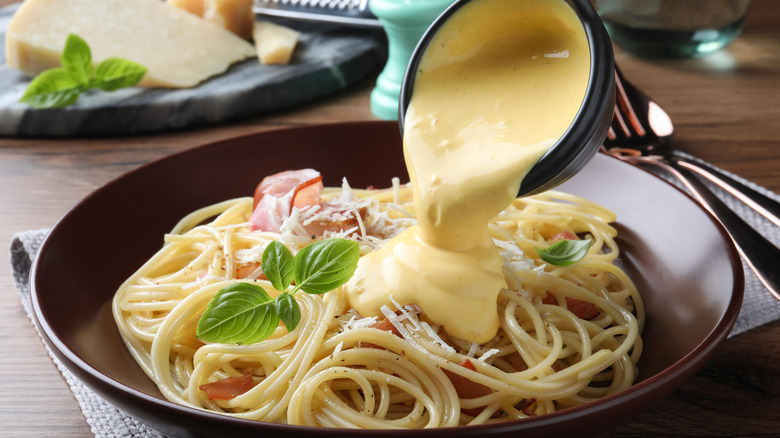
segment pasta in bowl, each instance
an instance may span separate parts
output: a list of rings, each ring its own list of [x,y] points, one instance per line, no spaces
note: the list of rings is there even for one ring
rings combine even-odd
[[[327,188],[301,208],[284,206],[284,218],[269,226],[264,207],[276,215],[280,209],[255,198],[254,214],[252,198],[240,198],[205,207],[185,217],[165,239],[165,246],[119,289],[113,303],[118,327],[133,355],[168,400],[241,418],[314,427],[405,428],[451,427],[527,418],[582,404],[627,389],[635,379],[635,365],[641,354],[642,300],[630,278],[614,263],[619,255],[612,212],[583,198],[555,191],[517,200],[489,223],[493,239],[501,251],[508,285],[499,295],[500,330],[485,344],[452,337],[414,304],[402,305],[392,299],[379,316],[363,316],[349,305],[348,284],[329,293],[296,294],[299,324],[277,319],[269,338],[255,343],[252,336],[267,320],[263,306],[273,306],[272,300],[260,301],[257,292],[279,298],[287,295],[274,279],[274,273],[284,267],[265,256],[274,242],[299,255],[318,244],[347,239],[360,254],[371,253],[416,222],[410,189],[396,178],[391,189],[355,190],[344,180],[342,188]],[[312,195],[298,188],[321,175],[310,169],[276,174],[265,179],[261,186],[287,184],[293,204]],[[589,243],[576,260],[559,260],[536,248],[557,244]],[[211,304],[224,289],[234,296],[219,303],[224,309],[217,315]],[[221,333],[208,342],[207,331],[198,337],[202,325]],[[313,261],[314,256],[297,261],[295,268]]]
[[[227,426],[233,436],[248,436],[260,433],[290,436],[348,435],[355,433],[383,436],[399,433],[389,429],[356,432],[346,428],[295,426],[233,417],[168,401],[125,347],[111,312],[111,302],[118,287],[161,248],[161,237],[191,211],[251,193],[261,176],[307,165],[322,171],[327,186],[340,186],[342,176],[354,187],[383,186],[395,176],[404,178],[403,162],[397,151],[400,140],[394,123],[364,122],[275,131],[204,146],[151,163],[105,186],[76,206],[50,233],[34,265],[32,296],[36,318],[47,343],[68,368],[93,389],[131,415],[172,436],[221,436]],[[532,436],[568,431],[601,435],[672,391],[699,367],[726,336],[735,319],[741,296],[735,253],[715,222],[684,195],[648,173],[605,156],[598,156],[562,190],[605,206],[616,213],[615,230],[623,269],[640,292],[645,311],[641,353],[633,386],[587,403],[521,419],[506,421],[486,418],[486,424],[405,431],[409,436],[435,435],[512,434],[520,432]],[[478,371],[487,369],[489,358],[501,373],[513,372],[507,359],[500,361],[502,344],[485,347],[453,344],[456,353],[445,353],[450,363],[438,362],[440,369],[450,368],[476,380],[475,374],[458,368],[461,356],[467,357]],[[401,342],[394,333],[366,328],[372,337],[358,340],[365,343],[387,343],[385,347],[368,350],[370,357],[397,355],[392,344]],[[108,246],[121,250],[121,262],[99,256],[87,264],[61,255],[80,250],[98,254]],[[315,311],[316,300],[339,308],[340,300],[331,292],[322,297],[295,294]],[[516,404],[490,400],[504,416],[511,406],[522,412],[521,398]],[[289,334],[282,328],[277,338],[299,336],[309,319],[302,316],[300,325]],[[636,199],[638,195],[661,203],[663,214]],[[374,166],[365,166],[366,145],[370,145]],[[402,323],[427,322],[417,314]],[[346,356],[351,342],[343,342],[338,350]],[[464,409],[481,407],[466,403],[455,397]],[[489,377],[481,376],[478,383],[490,385]],[[690,249],[683,256],[677,244]],[[437,360],[431,359],[427,366],[436,368]],[[303,302],[302,315],[311,310]],[[698,281],[688,281],[693,271]],[[540,410],[541,402],[528,408]],[[334,353],[339,343],[331,342]],[[272,150],[274,159],[265,159]],[[218,374],[214,381],[229,374]]]

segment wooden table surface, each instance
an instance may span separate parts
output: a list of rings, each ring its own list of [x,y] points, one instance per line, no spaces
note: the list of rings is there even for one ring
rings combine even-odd
[[[617,50],[616,58],[626,77],[648,93],[670,113],[676,127],[676,147],[747,178],[776,192],[780,192],[780,10],[776,0],[753,0],[743,35],[725,51],[700,60],[676,61],[647,61]],[[369,110],[369,95],[374,78],[335,95],[291,110],[198,129],[119,138],[51,140],[0,138],[0,240],[8,244],[14,232],[50,226],[86,195],[114,178],[153,159],[219,139],[285,127],[334,122],[374,119]],[[728,340],[702,370],[667,399],[632,420],[616,432],[614,436],[780,436],[780,322],[771,323]],[[27,437],[88,437],[93,435],[67,385],[53,364],[16,296],[6,250],[0,257],[0,371],[0,436]],[[1,7],[15,0],[0,0]]]

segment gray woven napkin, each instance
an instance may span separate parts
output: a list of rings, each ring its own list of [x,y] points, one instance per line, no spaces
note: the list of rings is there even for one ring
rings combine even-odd
[[[93,392],[77,379],[49,352],[50,355],[71,388],[95,436],[99,438],[127,437],[140,438],[162,437],[163,435],[128,416]],[[746,282],[745,295],[740,314],[732,331],[730,337],[780,318],[780,303],[764,287],[750,270],[744,265]],[[11,261],[16,285],[22,303],[28,316],[32,319],[29,301],[29,274],[32,261],[48,230],[43,229],[20,232],[13,237],[11,244]],[[750,209],[732,199],[728,194],[716,187],[710,187],[744,219],[776,245],[780,246],[780,229]],[[780,196],[735,175],[730,175],[735,179],[780,202]]]
[[[160,438],[165,436],[137,421],[102,398],[77,379],[52,353],[47,347],[48,353],[70,387],[93,433],[99,438]],[[15,235],[12,240],[10,249],[14,280],[23,306],[28,317],[33,320],[29,298],[30,291],[29,284],[29,274],[32,262],[48,230],[42,229],[22,232]]]

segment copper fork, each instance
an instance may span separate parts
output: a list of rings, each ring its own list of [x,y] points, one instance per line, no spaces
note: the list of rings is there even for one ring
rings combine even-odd
[[[668,114],[655,102],[625,79],[620,71],[616,69],[616,80],[617,102],[611,127],[604,144],[607,152],[631,163],[658,167],[679,180],[702,205],[718,219],[730,235],[743,259],[770,293],[780,300],[780,269],[776,266],[780,256],[780,250],[735,213],[698,178],[706,179],[727,192],[759,213],[780,228],[780,203],[730,177],[718,169],[699,160],[689,158],[673,150],[671,145],[674,129]]]

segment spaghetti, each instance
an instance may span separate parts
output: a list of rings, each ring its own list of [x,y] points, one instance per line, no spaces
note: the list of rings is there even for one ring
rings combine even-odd
[[[322,196],[329,205],[338,205],[337,214],[316,206],[293,209],[278,232],[253,231],[248,221],[253,211],[252,198],[239,198],[203,208],[182,219],[165,239],[165,245],[118,289],[113,302],[114,319],[130,352],[167,399],[181,404],[253,420],[323,427],[396,428],[442,427],[504,421],[549,413],[613,394],[631,385],[636,377],[636,363],[642,351],[641,332],[644,312],[640,296],[628,276],[615,264],[620,252],[615,242],[614,215],[606,209],[582,198],[555,191],[517,200],[489,222],[490,233],[504,260],[506,287],[498,295],[499,333],[488,342],[478,344],[455,338],[430,321],[415,304],[382,307],[383,317],[363,317],[351,308],[342,287],[324,295],[295,294],[301,310],[301,322],[290,332],[281,324],[266,341],[249,345],[206,343],[194,336],[198,320],[212,297],[223,287],[240,282],[256,283],[272,295],[278,294],[263,276],[260,262],[263,249],[272,241],[280,241],[295,253],[313,240],[305,227],[324,218],[334,221],[358,217],[351,228],[325,232],[316,239],[340,237],[359,241],[362,255],[379,249],[386,241],[416,223],[410,188],[397,182],[388,190],[354,190],[345,182],[341,189],[325,189]],[[570,266],[553,266],[542,261],[536,252],[560,238],[591,238],[592,244],[586,256]],[[230,397],[212,397],[203,389],[216,382],[243,382],[245,388]]]

